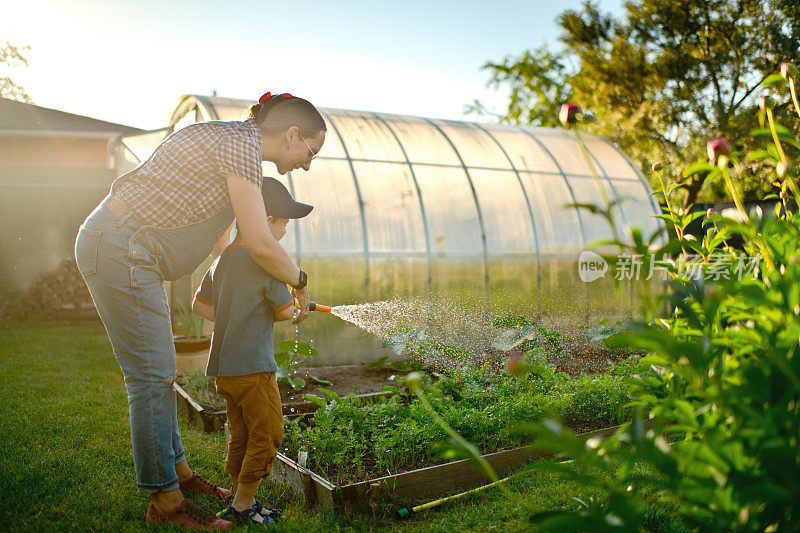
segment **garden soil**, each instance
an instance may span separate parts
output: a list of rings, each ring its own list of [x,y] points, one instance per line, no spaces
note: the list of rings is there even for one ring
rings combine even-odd
[[[318,396],[324,396],[318,391],[320,387],[331,390],[341,397],[351,393],[362,394],[382,391],[384,385],[396,385],[396,382],[390,381],[389,377],[393,375],[404,376],[406,372],[394,370],[384,367],[370,368],[365,365],[343,365],[339,366],[310,367],[293,369],[292,377],[302,377],[306,382],[306,386],[296,391],[286,383],[280,383],[281,396],[283,404],[302,403],[309,401],[303,398],[303,394],[314,394]],[[316,383],[311,376],[331,382],[330,385]]]

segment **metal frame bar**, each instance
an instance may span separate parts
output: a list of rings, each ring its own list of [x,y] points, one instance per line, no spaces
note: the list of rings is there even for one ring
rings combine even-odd
[[[543,142],[538,139],[533,133],[522,127],[521,131],[534,140],[547,155],[548,155],[559,170],[561,176],[572,198],[573,203],[577,203],[574,193],[560,164]],[[581,239],[581,246],[585,246],[586,242],[585,231],[581,214],[579,209],[575,208],[575,211],[577,215],[579,224]]]
[[[415,166],[426,166],[442,168],[462,168],[460,164],[426,162],[418,161],[395,160],[374,158],[349,157],[324,155],[320,155],[317,159],[320,160],[343,161],[350,160],[354,162],[361,162],[395,164],[399,164],[403,165],[409,163]],[[470,165],[468,168],[475,170],[498,171],[508,171],[509,168]],[[521,172],[534,172],[545,175],[552,175],[556,176],[563,175],[563,173],[546,170],[526,170],[522,169]],[[633,179],[620,176],[610,176],[609,179],[628,181],[640,181],[637,179]],[[592,178],[591,174],[582,174],[568,173],[565,175],[581,178]]]
[[[370,282],[370,276],[369,259],[370,255],[364,206],[364,202],[361,193],[356,173],[354,168],[353,161],[350,157],[343,137],[330,116],[325,112],[320,110],[321,114],[325,117],[326,121],[330,124],[339,139],[348,162],[354,182],[361,218],[364,248],[365,266],[365,286],[368,287]]]
[[[472,125],[482,131],[492,139],[496,144],[508,161],[511,168],[514,172],[516,176],[528,209],[531,224],[533,231],[536,250],[537,270],[537,310],[541,310],[541,256],[537,229],[530,199],[527,194],[520,174],[513,161],[501,144],[489,130],[476,123],[472,123]]]
[[[614,185],[612,179],[608,175],[599,160],[591,150],[586,146],[587,151],[590,155],[595,164],[597,165],[608,183],[613,194],[615,199],[621,199]],[[616,206],[618,210],[622,220],[622,224],[628,225],[625,214],[621,207],[621,203]]]
[[[490,279],[490,273],[488,247],[485,225],[479,200],[470,173],[459,152],[450,138],[442,129],[442,128],[431,120],[426,118],[425,121],[438,130],[454,151],[459,161],[467,179],[475,204],[480,226],[482,243],[483,249],[485,282],[488,286]]]
[[[430,236],[430,232],[427,220],[427,216],[419,184],[411,162],[405,149],[402,143],[394,130],[386,120],[376,113],[371,113],[372,116],[386,126],[396,141],[404,157],[413,181],[416,190],[421,212],[422,220],[425,233],[428,277],[427,281],[429,284],[433,282],[432,269],[432,252]]]

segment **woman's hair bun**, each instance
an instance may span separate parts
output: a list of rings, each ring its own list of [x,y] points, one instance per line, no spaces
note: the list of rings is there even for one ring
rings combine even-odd
[[[319,111],[307,100],[294,96],[288,93],[274,94],[268,92],[261,96],[258,103],[251,105],[249,117],[255,120],[264,132],[271,133],[285,130],[293,125],[298,127],[302,135],[309,137],[313,136],[327,129],[325,122]]]

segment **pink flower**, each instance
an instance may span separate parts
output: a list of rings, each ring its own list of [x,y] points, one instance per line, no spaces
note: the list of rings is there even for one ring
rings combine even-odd
[[[582,112],[579,106],[574,103],[563,103],[560,108],[559,117],[561,124],[566,127],[577,122],[582,116]]]
[[[760,111],[764,112],[768,109],[766,108],[771,108],[771,103],[769,100],[768,96],[763,95],[758,98],[758,106],[760,110]]]
[[[711,218],[712,215],[716,214],[716,210],[713,208],[709,208],[707,211],[707,218]]]
[[[707,151],[709,160],[712,164],[716,163],[718,156],[728,156],[731,152],[731,147],[726,138],[723,136],[708,141],[707,146]]]
[[[790,164],[786,162],[782,161],[779,161],[776,166],[776,172],[779,177],[782,178],[784,177],[790,166]]]
[[[660,161],[657,161],[652,164],[652,167],[651,167],[654,172],[658,172],[662,169],[663,165],[664,164]]]

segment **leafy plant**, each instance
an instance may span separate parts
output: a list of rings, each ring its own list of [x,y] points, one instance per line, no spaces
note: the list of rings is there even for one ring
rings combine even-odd
[[[221,410],[226,408],[226,404],[224,398],[217,394],[214,385],[213,378],[208,377],[202,369],[198,369],[191,371],[185,375],[176,377],[177,383],[194,399],[203,406],[211,408],[215,410]]]
[[[493,320],[494,328],[505,329],[491,342],[491,348],[502,353],[506,353],[516,349],[523,353],[536,348],[540,348],[549,353],[557,356],[562,354],[566,344],[572,342],[571,337],[555,331],[551,331],[543,327],[536,322],[528,320],[524,317],[508,314]]]
[[[492,371],[489,365],[466,364],[450,375],[419,373],[416,379],[428,396],[426,400],[452,430],[456,431],[483,453],[529,442],[529,438],[514,429],[532,417],[567,416],[570,411],[577,411],[585,417],[574,428],[598,428],[621,422],[627,399],[622,378],[609,374],[586,376],[576,381],[549,366],[534,352],[526,354],[535,370],[519,378],[510,378]],[[398,379],[398,387],[390,387],[396,394],[368,405],[352,395],[341,397],[329,390],[319,389],[322,396],[307,394],[303,396],[320,406],[307,428],[302,424],[285,433],[284,441],[287,453],[293,456],[301,449],[308,451],[310,466],[330,479],[341,481],[360,481],[364,476],[406,470],[458,456],[458,450],[448,445],[449,433],[431,418],[429,410],[413,393],[406,380]]]
[[[191,339],[199,340],[203,336],[204,318],[198,315],[181,303],[178,303],[178,320],[173,325],[173,330],[175,334]]]
[[[278,369],[276,375],[279,382],[286,382],[295,390],[300,390],[307,384],[304,378],[291,376],[293,369],[305,362],[309,359],[318,355],[318,351],[307,342],[292,340],[283,340],[278,342],[278,348],[280,351],[274,354],[274,356]],[[318,383],[330,385],[330,382],[311,375],[309,376]]]
[[[388,366],[394,370],[405,371],[418,371],[427,368],[432,361],[449,360],[466,360],[469,351],[458,347],[445,344],[429,339],[425,330],[409,330],[405,328],[401,328],[389,334],[383,341],[383,347],[390,348],[396,355],[405,357],[404,359],[390,362]],[[384,365],[389,357],[380,359]]]
[[[600,341],[604,342],[614,336],[627,330],[622,323],[618,322],[614,325],[609,325],[607,319],[604,319],[596,325],[592,326],[583,327],[583,333],[586,339],[590,342],[596,342]]]

